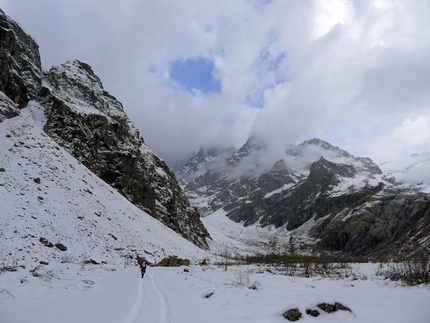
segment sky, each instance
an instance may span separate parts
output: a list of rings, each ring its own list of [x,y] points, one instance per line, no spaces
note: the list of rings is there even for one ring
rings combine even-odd
[[[241,146],[252,134],[278,147],[285,147],[315,137],[326,140],[356,156],[366,156],[378,163],[406,158],[412,154],[430,150],[430,2],[418,0],[260,0],[190,0],[176,1],[122,0],[73,0],[0,0],[0,7],[34,37],[39,44],[43,67],[48,70],[51,66],[78,59],[91,65],[106,89],[123,103],[126,112],[139,129],[147,144],[173,168],[202,147],[215,146]]]

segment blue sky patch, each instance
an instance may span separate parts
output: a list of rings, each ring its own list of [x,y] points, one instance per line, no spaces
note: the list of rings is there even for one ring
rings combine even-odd
[[[214,78],[214,65],[212,61],[204,58],[197,58],[199,59],[178,60],[173,62],[170,66],[169,75],[176,83],[193,93],[196,91],[206,94],[211,93],[217,93],[221,92],[221,85],[220,81]]]
[[[246,104],[252,107],[261,109],[262,108],[264,107],[264,92],[260,92],[260,93],[249,94],[247,95],[245,100]]]

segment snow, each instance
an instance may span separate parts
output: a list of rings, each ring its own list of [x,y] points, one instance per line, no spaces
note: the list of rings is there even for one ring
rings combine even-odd
[[[286,243],[287,237],[283,234],[285,231],[285,226],[275,228],[272,224],[263,228],[257,223],[244,228],[243,223],[237,223],[233,221],[226,216],[226,211],[220,209],[201,219],[213,240],[208,241],[211,251],[217,254],[241,255],[248,254],[263,254],[267,253],[269,243],[275,239],[280,241],[282,245]]]
[[[191,266],[186,273],[184,267],[174,268],[149,267],[144,278],[140,279],[138,266],[111,269],[92,266],[83,269],[74,264],[61,264],[55,269],[57,277],[48,282],[32,276],[28,270],[20,269],[16,272],[8,272],[0,275],[0,290],[8,290],[0,293],[0,322],[15,323],[29,322],[58,323],[92,323],[96,322],[111,323],[129,323],[150,322],[173,323],[205,322],[209,323],[230,322],[240,323],[259,322],[289,322],[281,316],[287,309],[298,308],[303,314],[302,323],[316,322],[321,323],[335,322],[402,323],[406,322],[427,323],[430,316],[430,286],[403,287],[375,276],[373,266],[368,264],[356,265],[355,269],[367,274],[367,280],[329,279],[319,277],[307,278],[293,277],[272,273],[259,266],[229,266],[225,272],[223,266]],[[305,309],[314,308],[321,302],[332,303],[339,302],[350,308],[353,312],[341,311],[329,314],[322,312],[320,316],[315,318],[305,314]],[[255,283],[259,287],[255,290],[236,284],[241,280]]]
[[[278,189],[266,194],[263,198],[264,199],[270,198],[272,196],[276,194],[280,193],[285,190],[287,190],[297,184],[290,183],[288,184],[286,184],[282,187]]]

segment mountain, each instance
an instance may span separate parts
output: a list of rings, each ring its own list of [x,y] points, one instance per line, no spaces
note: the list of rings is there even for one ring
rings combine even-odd
[[[89,65],[78,61],[73,61],[52,68],[46,73],[38,97],[45,110],[47,120],[44,129],[47,134],[104,181],[116,189],[130,201],[149,214],[199,246],[206,247],[207,232],[201,222],[197,210],[192,207],[179,185],[174,175],[163,161],[155,155],[145,143],[139,132],[126,115],[120,102],[104,90],[102,84]]]
[[[67,164],[55,163],[49,167],[53,173],[44,175],[54,181],[57,175],[60,179],[66,167],[76,168],[77,162],[88,170],[141,210],[140,214],[150,215],[199,247],[208,248],[207,240],[210,236],[200,220],[198,212],[191,205],[179,185],[175,176],[161,159],[157,157],[147,145],[125,113],[121,103],[104,89],[102,84],[89,65],[78,61],[68,62],[59,66],[52,67],[49,71],[42,71],[37,43],[15,22],[0,10],[0,41],[2,50],[0,54],[0,120],[5,136],[14,142],[6,141],[2,147],[5,155],[3,161],[7,158],[11,161],[8,167],[0,165],[4,169],[3,176],[12,176],[7,183],[15,181],[11,173],[17,172],[14,168],[22,167],[24,172],[33,173],[32,167],[39,167],[50,160],[42,158],[45,154],[63,155],[67,152],[76,160],[72,163],[67,156]],[[61,208],[61,213],[54,216],[63,217],[69,216],[67,206],[78,202],[69,199],[71,195],[64,194],[64,200],[57,199],[54,204],[45,206],[46,198],[42,195],[44,203],[35,203],[36,210],[24,212],[12,208],[12,212],[2,217],[3,222],[13,218],[20,220],[19,213],[29,214],[51,212],[51,208]],[[33,156],[40,155],[41,159],[27,157],[32,160],[14,166],[13,156],[4,151],[7,145],[34,150]],[[17,130],[26,127],[34,128],[37,133],[31,139],[37,143],[27,143],[25,136],[31,136],[28,132]],[[99,195],[93,197],[95,203],[104,203],[113,196],[111,191],[103,198]],[[4,201],[18,201],[8,196],[16,194],[6,189],[2,194]],[[44,118],[32,119],[29,115],[42,108]],[[121,225],[120,217],[124,217],[124,222],[130,216],[123,210],[117,215],[118,219],[117,225]],[[70,187],[76,186],[73,181],[81,182],[81,178],[74,179],[70,174]],[[141,227],[134,228],[145,232],[145,222],[137,221]],[[94,234],[95,227],[88,226],[89,235]],[[92,194],[93,190],[88,187],[83,194]],[[94,211],[89,207],[89,213],[105,214],[104,212]],[[54,141],[46,143],[45,135]],[[140,213],[133,210],[134,218]],[[17,131],[13,130],[11,124],[15,124]],[[42,176],[33,176],[40,179],[43,183]],[[23,158],[18,152],[15,157]],[[72,234],[77,228],[70,228]],[[116,192],[114,201],[119,199]],[[33,121],[42,129],[37,129]],[[80,212],[87,213],[84,207]],[[38,221],[34,221],[33,225],[38,225]],[[74,213],[72,206],[69,213]],[[62,203],[61,207],[55,203]],[[45,150],[48,145],[51,149]],[[44,186],[39,184],[38,189]]]
[[[138,254],[153,262],[172,255],[195,260],[201,259],[206,255],[202,250],[131,203],[77,160],[43,131],[46,120],[43,106],[32,100],[28,106],[22,109],[19,115],[0,123],[0,237],[1,243],[0,258],[3,262],[13,259],[22,266],[33,268],[41,263],[60,262],[83,262],[103,263],[109,265],[120,265],[134,262],[134,257]]]
[[[218,157],[205,158],[200,150],[198,159],[194,158],[187,165],[203,159],[205,164],[194,164],[195,175],[188,166],[176,174],[192,202],[203,214],[209,215],[221,208],[229,219],[246,227],[263,228],[274,228],[267,236],[266,249],[276,252],[293,248],[301,251],[332,252],[355,256],[372,256],[410,254],[428,250],[430,246],[430,192],[415,185],[396,182],[392,173],[385,174],[370,158],[356,157],[325,141],[318,139],[308,140],[296,146],[290,146],[274,155],[269,145],[262,145],[256,138],[252,138],[236,152],[230,152],[227,156],[219,153]],[[270,159],[270,153],[274,157],[283,159]]]

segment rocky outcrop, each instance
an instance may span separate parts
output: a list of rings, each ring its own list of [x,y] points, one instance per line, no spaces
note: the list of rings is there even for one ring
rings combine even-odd
[[[349,216],[341,221],[334,219],[338,213],[334,213],[318,226],[314,228],[313,234],[321,239],[317,244],[321,249],[358,255],[367,255],[378,254],[383,256],[401,254],[413,255],[423,250],[428,250],[428,246],[422,244],[428,239],[430,231],[430,200],[429,195],[417,192],[411,195],[411,192],[393,193],[386,192],[383,196],[371,195],[361,203],[357,204],[355,210],[353,206],[344,209],[348,211]],[[334,221],[337,225],[327,225]]]
[[[338,302],[337,302],[333,304],[327,303],[322,303],[318,304],[315,308],[306,308],[306,314],[311,316],[313,317],[317,317],[321,314],[320,310],[328,314],[333,313],[339,311],[347,311],[352,313],[351,309],[345,306]],[[293,322],[300,320],[303,316],[299,309],[297,308],[292,308],[283,313],[282,316],[286,319]]]

